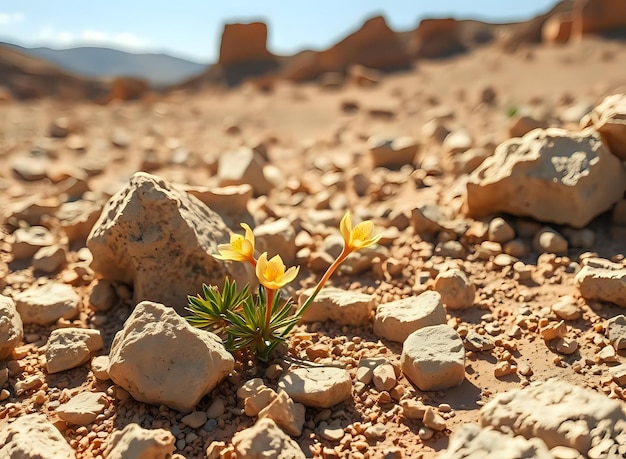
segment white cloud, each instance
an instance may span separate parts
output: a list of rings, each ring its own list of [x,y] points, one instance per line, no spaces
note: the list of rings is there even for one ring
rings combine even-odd
[[[23,22],[25,16],[21,13],[0,13],[0,25],[7,25],[12,24],[19,23]]]
[[[59,32],[49,25],[39,30],[38,39],[44,45],[74,46],[89,45],[96,45],[138,50],[147,48],[151,45],[150,41],[131,33],[110,34],[102,31],[90,29],[86,29],[76,34],[68,32]]]

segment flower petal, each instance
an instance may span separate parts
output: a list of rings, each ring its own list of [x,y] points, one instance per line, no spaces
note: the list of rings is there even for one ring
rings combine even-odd
[[[340,225],[340,230],[346,247],[350,245],[351,236],[352,230],[352,225],[351,221],[350,212],[348,211],[341,220]]]

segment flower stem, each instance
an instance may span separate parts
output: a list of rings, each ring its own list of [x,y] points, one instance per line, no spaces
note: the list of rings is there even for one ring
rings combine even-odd
[[[272,289],[266,288],[266,294],[267,292],[266,301],[266,325],[265,329],[266,331],[270,329],[272,310],[273,303],[276,291]]]
[[[300,308],[296,312],[295,316],[299,318],[302,316],[305,311],[310,305],[321,290],[324,285],[332,275],[338,267],[347,257],[353,250],[348,248],[344,246],[343,250],[339,256],[329,267],[321,279],[316,286],[315,290],[313,292]]]

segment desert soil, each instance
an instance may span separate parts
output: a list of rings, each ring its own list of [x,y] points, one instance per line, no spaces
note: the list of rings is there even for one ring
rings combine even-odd
[[[619,42],[590,38],[581,43],[557,47],[539,46],[506,53],[496,46],[481,48],[470,54],[434,62],[421,62],[411,71],[381,77],[377,85],[365,88],[349,82],[338,88],[324,88],[318,84],[294,85],[278,81],[268,93],[247,85],[228,91],[212,90],[197,94],[175,93],[147,102],[128,102],[104,106],[48,100],[0,105],[0,201],[4,210],[30,196],[54,199],[58,189],[50,180],[24,181],[11,172],[12,160],[39,146],[51,159],[51,168],[61,174],[90,162],[103,170],[87,179],[93,194],[110,195],[122,187],[141,166],[147,137],[155,137],[161,160],[151,172],[176,183],[216,186],[215,160],[223,152],[258,139],[268,142],[270,161],[283,172],[284,180],[269,196],[253,200],[250,207],[258,220],[273,214],[304,219],[311,208],[351,209],[357,216],[370,216],[382,230],[386,211],[406,210],[434,199],[450,207],[459,201],[449,198],[460,179],[444,168],[442,174],[425,176],[412,165],[394,171],[368,166],[367,140],[371,135],[410,136],[422,142],[419,157],[445,155],[442,145],[424,137],[424,125],[435,117],[453,131],[463,128],[472,136],[474,145],[490,148],[509,138],[512,110],[525,110],[553,126],[576,127],[576,114],[599,102],[606,95],[626,91],[626,46]],[[593,249],[570,249],[568,255],[550,263],[533,251],[523,260],[532,268],[532,279],[520,282],[510,268],[500,269],[489,260],[475,259],[471,242],[466,244],[468,255],[447,259],[433,252],[436,241],[424,241],[409,228],[400,232],[383,253],[408,264],[391,280],[371,272],[333,277],[332,285],[373,294],[377,304],[421,292],[432,284],[421,285],[417,272],[435,271],[442,262],[463,267],[477,291],[474,307],[460,311],[448,310],[448,323],[460,331],[477,330],[487,333],[497,345],[489,352],[466,352],[466,378],[461,386],[437,392],[422,392],[403,377],[398,383],[430,406],[450,405],[451,412],[443,413],[448,427],[425,441],[418,434],[422,422],[404,419],[394,398],[386,400],[372,387],[328,411],[307,408],[305,430],[297,440],[307,455],[319,457],[382,457],[384,452],[399,447],[402,457],[434,457],[447,447],[450,435],[461,423],[479,423],[479,409],[497,393],[556,377],[624,401],[626,394],[599,365],[596,372],[580,370],[598,351],[598,324],[625,311],[615,305],[586,302],[578,295],[571,266],[585,250],[620,262],[626,250],[626,241],[609,239],[603,216],[589,225],[598,234]],[[54,375],[45,374],[44,345],[55,326],[25,325],[25,341],[5,364],[9,368],[8,397],[0,407],[1,422],[29,413],[44,413],[53,421],[55,408],[77,390],[105,391],[113,401],[93,424],[83,427],[65,425],[63,434],[80,458],[100,457],[112,432],[131,422],[170,430],[178,439],[176,452],[187,458],[202,457],[211,441],[230,441],[234,433],[255,423],[244,414],[235,393],[243,381],[258,376],[273,388],[277,380],[266,377],[266,364],[242,366],[202,400],[197,409],[207,409],[217,397],[226,403],[215,430],[191,429],[180,422],[184,413],[140,403],[121,395],[111,381],[97,381],[87,365]],[[54,280],[69,283],[82,298],[81,314],[74,325],[100,329],[106,345],[98,354],[107,356],[113,337],[135,306],[129,300],[104,314],[91,311],[87,299],[96,279],[92,272],[77,276],[75,266],[86,253],[83,241],[70,245],[70,264],[59,273],[47,276],[35,271],[30,260],[13,260],[8,242],[0,244],[0,286],[5,296]],[[371,326],[349,327],[326,322],[303,325],[297,330],[311,333],[310,343],[293,339],[289,349],[296,357],[306,356],[305,347],[313,342],[341,347],[341,362],[358,362],[361,358],[382,356],[399,363],[401,345],[376,338]],[[581,318],[568,322],[569,334],[580,345],[576,353],[565,356],[549,348],[533,326],[514,332],[521,315],[529,310],[538,317],[554,318],[550,306],[564,295],[574,295],[583,312]],[[349,431],[354,424],[376,421],[387,427],[384,440],[369,439],[366,450],[357,451],[357,438],[339,444],[320,436],[316,427],[325,419],[334,420]],[[369,176],[373,191],[363,196],[342,191],[341,183],[353,167]],[[76,125],[68,138],[48,137],[51,122],[65,116]],[[44,385],[17,395],[13,384],[31,375],[44,375]],[[294,291],[311,286],[318,275],[303,266]],[[519,371],[502,377],[494,374],[497,362],[508,359]],[[290,190],[306,182],[312,194],[296,202]],[[495,103],[481,102],[486,87],[494,90]],[[6,238],[19,222],[7,220],[1,237]],[[128,136],[122,147],[111,145],[114,135]],[[85,144],[85,150],[72,150],[69,140]],[[341,105],[352,101],[356,109],[346,112]],[[626,363],[626,353],[619,351],[617,361]],[[529,222],[506,216],[515,225]],[[185,149],[180,161],[171,153]],[[273,364],[289,365],[277,357]]]

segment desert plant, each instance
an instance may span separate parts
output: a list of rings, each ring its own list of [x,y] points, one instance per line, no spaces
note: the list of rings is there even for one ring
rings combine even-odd
[[[251,294],[249,284],[237,292],[236,283],[226,279],[221,293],[215,286],[203,286],[204,299],[201,295],[188,297],[191,315],[186,318],[191,325],[214,332],[223,339],[226,347],[231,352],[240,351],[249,352],[262,361],[267,361],[272,351],[284,341],[325,284],[338,267],[352,252],[376,244],[382,235],[373,235],[373,225],[371,221],[364,221],[353,227],[349,211],[341,219],[340,228],[344,243],[343,250],[319,281],[310,297],[293,313],[294,305],[292,298],[282,303],[280,290],[295,279],[299,271],[299,267],[286,268],[280,255],[276,255],[269,260],[267,252],[263,252],[258,259],[254,257],[255,244],[253,232],[248,225],[241,224],[245,231],[245,235],[233,234],[229,244],[220,244],[214,257],[223,260],[249,262],[255,269],[255,273],[260,285],[257,294]]]

